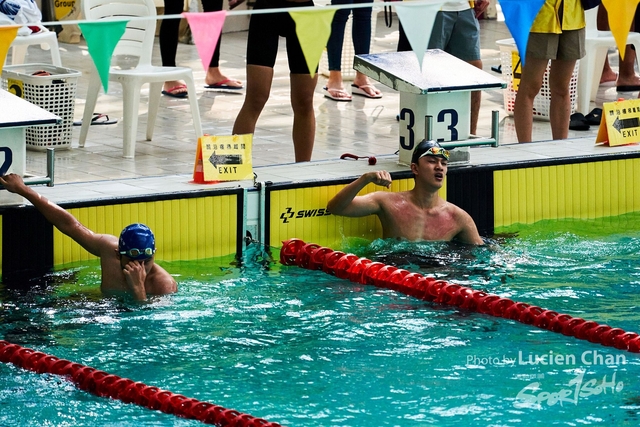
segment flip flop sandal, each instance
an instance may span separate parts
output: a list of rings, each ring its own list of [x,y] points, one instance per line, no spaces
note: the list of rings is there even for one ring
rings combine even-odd
[[[585,118],[587,121],[589,125],[600,125],[602,116],[602,109],[600,108],[594,108],[590,113],[585,116]]]
[[[342,102],[348,102],[352,101],[352,97],[349,93],[342,89],[324,87],[323,90],[325,91],[324,96],[335,101]]]
[[[107,125],[116,124],[118,120],[114,119],[109,119],[109,116],[105,114],[98,113],[94,113],[92,118],[91,121],[91,125]],[[75,126],[81,126],[82,124],[82,120],[78,120],[80,121],[74,121],[73,124]]]
[[[581,113],[575,113],[570,116],[570,121],[569,128],[570,130],[583,131],[589,130],[590,126],[585,116]]]
[[[382,93],[381,93],[377,95],[372,95],[364,89],[368,88],[374,90],[376,90],[374,86],[369,84],[360,86],[353,84],[351,85],[352,91],[352,95],[357,95],[366,97],[372,99],[377,99],[382,98]]]
[[[188,87],[185,85],[178,85],[168,90],[163,90],[161,93],[166,96],[170,97],[183,99],[188,97],[188,94],[189,93],[182,91]]]
[[[618,92],[631,92],[640,91],[640,85],[622,85],[620,86],[616,86],[617,93]]]
[[[241,90],[245,87],[243,85],[237,86],[230,85],[227,83],[236,81],[237,80],[230,79],[226,79],[219,82],[213,84],[207,85],[205,85],[205,89],[215,90],[219,89],[228,90],[232,90],[236,91]]]

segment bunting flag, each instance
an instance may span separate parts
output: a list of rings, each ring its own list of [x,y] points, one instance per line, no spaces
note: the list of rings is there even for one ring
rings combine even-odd
[[[185,12],[182,14],[186,19],[190,27],[194,42],[206,73],[208,69],[212,58],[224,24],[226,15],[226,11],[221,11],[197,13]]]
[[[336,9],[332,9],[318,8],[317,10],[297,11],[288,12],[296,24],[296,33],[304,55],[310,73],[312,77],[314,76],[319,64],[322,53],[326,46],[331,32],[331,25]]]
[[[514,39],[516,45],[523,65],[525,64],[526,51],[530,30],[537,15],[546,0],[500,0],[500,4],[505,18],[505,23]]]
[[[13,41],[17,36],[17,32],[20,27],[19,24],[15,26],[4,26],[0,27],[0,73],[1,75],[8,51]]]
[[[105,93],[108,91],[109,71],[112,57],[116,46],[124,34],[128,21],[125,20],[121,21],[111,21],[89,22],[79,23],[80,28],[86,41],[89,53],[93,60],[101,80]]]
[[[411,47],[417,58],[420,69],[422,69],[423,58],[428,45],[436,15],[444,3],[444,1],[440,1],[432,4],[424,4],[414,5],[409,3],[395,5],[396,12],[404,30]]]
[[[621,58],[624,59],[624,55],[627,42],[627,38],[636,13],[636,9],[640,0],[601,0],[608,13],[609,26],[617,45]],[[639,28],[635,28],[635,31],[639,31]]]

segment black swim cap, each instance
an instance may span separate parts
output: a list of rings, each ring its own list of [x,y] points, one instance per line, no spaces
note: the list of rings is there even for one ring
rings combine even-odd
[[[412,155],[412,162],[417,164],[420,158],[426,155],[429,155],[441,157],[447,160],[449,159],[449,151],[441,147],[439,143],[433,140],[423,139],[416,147]]]

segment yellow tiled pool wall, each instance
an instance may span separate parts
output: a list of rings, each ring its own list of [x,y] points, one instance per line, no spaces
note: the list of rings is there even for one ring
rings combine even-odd
[[[489,236],[515,224],[531,224],[542,220],[565,219],[591,219],[614,216],[640,211],[640,157],[634,153],[623,158],[603,159],[573,159],[569,161],[451,168],[440,195],[470,212],[482,235]],[[118,235],[122,228],[131,222],[141,222],[150,226],[156,235],[157,259],[161,261],[191,260],[242,254],[246,224],[244,214],[247,194],[255,190],[209,189],[201,193],[175,194],[163,196],[144,196],[131,200],[118,199],[62,205],[93,231]],[[345,239],[355,237],[371,240],[381,237],[382,231],[377,217],[347,218],[331,215],[326,209],[327,201],[351,180],[272,184],[265,189],[264,242],[271,247],[280,247],[283,241],[294,237],[334,248]],[[0,259],[2,263],[3,282],[9,278],[22,277],[26,268],[40,274],[56,266],[94,258],[69,238],[56,230],[30,206],[2,208]],[[390,191],[410,190],[415,182],[409,172],[392,174],[394,180]],[[380,187],[369,185],[362,192],[378,191]],[[33,236],[25,237],[24,230],[29,230]]]
[[[515,169],[494,172],[494,227],[497,229],[519,223],[524,224],[531,224],[541,220],[570,218],[581,219],[591,219],[614,216],[640,211],[640,159],[622,159],[619,160]]]
[[[238,206],[238,195],[223,195],[195,198],[128,203],[115,205],[85,207],[69,209],[71,213],[90,229],[98,233],[119,235],[123,228],[130,223],[139,222],[148,225],[154,232],[158,257],[166,261],[203,259],[228,255],[233,253],[237,250]],[[54,238],[53,255],[54,265],[58,265],[96,258],[67,236],[54,229]]]
[[[95,233],[119,235],[126,225],[137,222],[146,223],[153,231],[156,239],[157,259],[165,261],[192,260],[219,257],[241,252],[241,243],[243,191],[213,190],[196,196],[192,193],[180,195],[176,194],[163,197],[142,197],[131,200],[104,200],[74,204],[60,204]],[[7,207],[3,209],[1,226],[2,234],[2,283],[23,281],[42,274],[57,266],[96,258],[67,236],[61,233],[50,224],[31,206]]]

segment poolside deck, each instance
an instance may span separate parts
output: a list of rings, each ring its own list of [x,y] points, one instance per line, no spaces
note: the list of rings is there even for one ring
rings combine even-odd
[[[375,167],[394,171],[407,169],[397,164],[398,124],[396,118],[400,94],[378,84],[385,97],[377,100],[354,96],[353,102],[340,103],[324,98],[322,90],[327,78],[321,75],[317,84],[315,104],[317,120],[316,140],[312,163],[294,164],[291,137],[292,113],[289,100],[288,69],[284,52],[278,58],[271,97],[259,121],[254,138],[253,161],[258,180],[281,182],[354,176],[372,168],[364,161],[339,160],[340,154],[351,153],[361,156],[376,156],[378,163]],[[192,191],[205,186],[190,184],[194,162],[196,138],[193,130],[187,101],[162,97],[153,141],[144,141],[143,133],[146,122],[146,108],[141,106],[135,159],[122,159],[122,124],[91,127],[85,148],[78,148],[79,127],[74,128],[72,148],[68,150],[58,150],[55,155],[55,187],[38,189],[57,202],[86,200],[166,192]],[[503,96],[500,90],[483,91],[482,106],[478,134],[488,136],[491,132],[491,110],[498,110],[500,117],[500,148],[473,148],[471,158],[472,164],[521,161],[535,159],[599,154],[609,150],[615,152],[639,149],[635,147],[594,147],[596,128],[586,131],[570,131],[570,139],[562,142],[552,141],[548,122],[538,121],[534,122],[534,139],[541,142],[523,145],[517,145],[513,120],[503,108]],[[193,67],[197,87],[203,88],[197,94],[205,134],[231,134],[233,123],[244,99],[244,93],[223,93],[203,90],[204,73],[194,45],[179,44],[178,64]],[[81,118],[89,73],[95,72],[85,44],[60,44],[63,66],[84,72],[78,83],[75,113],[76,120]],[[246,31],[223,34],[221,67],[228,76],[245,80]],[[510,37],[507,28],[500,19],[481,21],[481,44],[484,69],[492,74],[491,67],[500,65],[500,50],[494,41]],[[372,52],[395,51],[398,36],[397,25],[390,29],[385,26],[383,16],[379,14]],[[122,119],[121,86],[111,83],[108,94],[98,97],[97,112]],[[42,175],[46,169],[46,153],[27,151],[27,173]],[[601,87],[597,102],[616,100],[619,95],[614,88]],[[31,47],[26,62],[47,62],[47,53]],[[0,192],[0,205],[18,204],[23,201],[5,192]],[[250,181],[227,184],[233,186],[251,186]],[[616,65],[616,55],[611,54],[611,63]],[[638,93],[628,93],[626,97],[636,97]],[[155,57],[159,60],[157,41]]]

